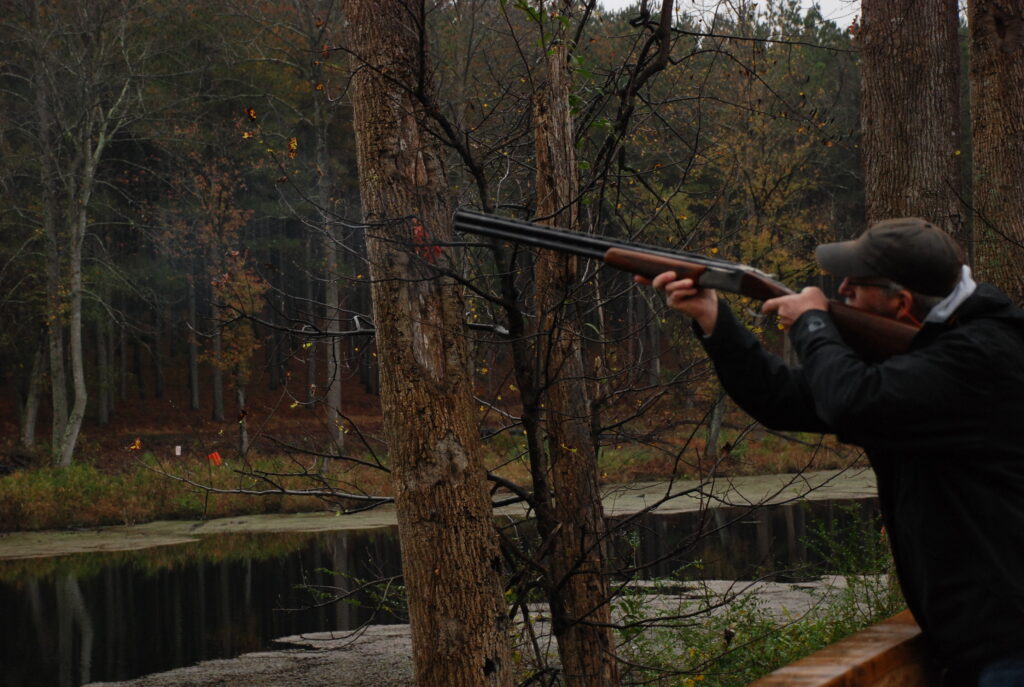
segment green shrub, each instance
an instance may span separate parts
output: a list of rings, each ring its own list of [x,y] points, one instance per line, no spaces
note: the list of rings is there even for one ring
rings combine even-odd
[[[630,590],[617,600],[616,609],[622,623],[619,652],[629,667],[626,682],[673,687],[738,687],[901,611],[905,602],[889,573],[892,566],[889,549],[871,517],[857,506],[850,506],[839,517],[816,525],[807,544],[825,560],[825,568],[839,575],[809,613],[798,617],[771,611],[753,594],[729,598],[709,592],[689,595],[674,608],[654,607],[651,588]]]

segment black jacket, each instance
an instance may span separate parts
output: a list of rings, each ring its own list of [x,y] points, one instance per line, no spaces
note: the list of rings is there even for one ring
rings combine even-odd
[[[714,334],[702,340],[729,395],[752,416],[773,429],[835,433],[841,441],[864,447],[877,477],[880,504],[903,591],[909,606],[939,656],[953,664],[970,664],[1024,649],[1024,313],[993,287],[983,285],[958,309],[950,324],[927,324],[915,338],[911,351],[877,364],[866,363],[844,344],[828,314],[822,311],[805,312],[789,332],[802,366],[793,369],[765,350],[722,304]]]

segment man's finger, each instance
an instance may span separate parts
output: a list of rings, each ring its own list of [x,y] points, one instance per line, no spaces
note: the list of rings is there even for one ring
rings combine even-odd
[[[780,302],[781,298],[773,298],[766,301],[762,304],[762,312],[769,313],[777,311],[781,304]]]
[[[676,280],[676,276],[675,272],[667,271],[656,276],[651,282],[654,287],[658,289],[664,289],[666,285]]]

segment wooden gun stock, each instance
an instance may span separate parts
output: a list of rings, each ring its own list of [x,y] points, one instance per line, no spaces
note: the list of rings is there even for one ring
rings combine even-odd
[[[877,362],[893,355],[905,353],[910,349],[911,343],[919,328],[915,326],[870,312],[858,309],[836,301],[829,301],[829,313],[845,342],[862,356],[869,360]]]

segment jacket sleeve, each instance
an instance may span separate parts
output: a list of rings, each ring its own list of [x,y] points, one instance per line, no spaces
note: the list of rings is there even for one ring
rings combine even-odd
[[[817,415],[835,431],[841,440],[863,446],[941,446],[962,440],[963,435],[983,436],[992,417],[994,390],[1007,385],[1000,380],[999,353],[987,331],[976,331],[972,328],[954,328],[905,354],[893,356],[881,363],[866,363],[845,344],[828,313],[816,310],[805,313],[794,324],[790,332]]]
[[[695,328],[725,390],[738,405],[755,419],[771,429],[790,431],[803,431],[824,433],[833,431],[817,415],[814,402],[801,369],[788,367],[781,359],[765,349],[753,334],[739,323],[725,303],[719,300],[719,311],[715,331],[710,336],[702,336],[699,328]]]

